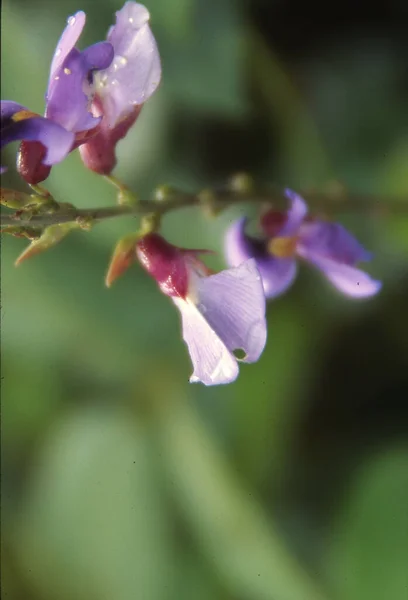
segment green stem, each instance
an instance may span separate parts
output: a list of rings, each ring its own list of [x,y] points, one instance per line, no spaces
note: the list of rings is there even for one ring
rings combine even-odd
[[[239,203],[255,203],[268,205],[277,209],[283,209],[288,206],[282,189],[274,187],[258,191],[254,190],[241,190],[231,187],[223,190],[207,190],[197,193],[187,193],[179,190],[167,189],[165,194],[161,193],[151,200],[140,200],[134,205],[123,205],[108,207],[85,209],[78,209],[70,206],[62,205],[56,212],[30,215],[29,211],[18,211],[13,214],[1,214],[1,227],[14,226],[43,228],[52,225],[85,220],[95,223],[109,218],[141,216],[153,213],[160,217],[171,211],[189,207],[199,207],[207,209],[214,214]],[[343,213],[358,212],[370,215],[408,214],[408,198],[382,198],[370,195],[347,193],[336,190],[325,192],[300,192],[308,204],[311,212],[332,215]]]

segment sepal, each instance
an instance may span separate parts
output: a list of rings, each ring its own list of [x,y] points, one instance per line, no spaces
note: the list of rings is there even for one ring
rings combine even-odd
[[[1,206],[2,205],[8,208],[18,210],[22,210],[33,203],[33,199],[32,196],[26,193],[15,190],[5,188],[1,188],[0,197]]]
[[[107,287],[111,287],[112,283],[118,278],[125,273],[130,266],[136,261],[136,245],[140,237],[138,233],[134,233],[126,236],[119,240],[116,246],[111,259],[105,279],[105,284]]]
[[[82,228],[80,223],[75,221],[66,223],[53,225],[46,227],[39,238],[34,240],[22,253],[15,262],[15,266],[19,266],[23,261],[47,250],[57,244],[73,230]]]

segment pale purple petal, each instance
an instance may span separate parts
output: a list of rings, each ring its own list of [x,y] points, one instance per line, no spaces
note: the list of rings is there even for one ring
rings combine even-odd
[[[196,305],[214,331],[216,331],[230,351],[241,349],[246,353],[243,362],[254,362],[258,360],[264,348],[266,341],[265,300],[261,279],[255,260],[251,259],[238,266],[207,277],[199,278],[195,284]]]
[[[309,252],[305,253],[301,250],[300,255],[321,270],[329,281],[341,292],[346,295],[356,298],[370,297],[378,293],[382,286],[381,282],[373,279],[365,272],[346,264],[342,264],[333,260],[322,257]]]
[[[261,257],[256,260],[257,267],[261,275],[264,291],[266,298],[271,299],[283,294],[292,284],[297,274],[297,264],[295,258],[279,258],[271,256],[267,256],[265,257]]]
[[[254,260],[249,260],[237,267],[206,277],[193,276],[187,299],[171,298],[181,311],[183,328],[183,337],[188,346],[194,369],[190,382],[202,381],[206,385],[228,383],[236,379],[238,372],[237,358],[233,354],[233,350],[242,350],[246,355],[238,359],[248,363],[258,360],[265,346],[267,334],[265,315],[265,300],[259,273]]]
[[[303,223],[299,233],[299,247],[304,248],[305,252],[310,252],[323,258],[328,258],[344,264],[353,265],[360,261],[365,261],[370,260],[371,254],[365,250],[361,244],[341,225],[337,223],[319,221]]]
[[[285,191],[285,196],[290,200],[290,207],[287,212],[287,220],[280,231],[278,235],[282,237],[296,235],[300,226],[308,212],[307,206],[304,200],[297,194],[293,191],[287,188]]]
[[[120,121],[132,113],[136,106],[143,104],[155,91],[161,79],[161,69],[159,53],[157,47],[156,42],[148,24],[150,16],[148,11],[143,5],[132,2],[126,2],[123,8],[116,13],[116,23],[109,31],[107,39],[114,47],[115,57],[109,68],[95,75],[95,89],[103,104],[104,115],[108,122],[109,127],[113,127]]]
[[[224,252],[227,264],[232,267],[238,266],[243,262],[250,258],[254,258],[257,260],[266,256],[266,247],[263,241],[250,237],[245,233],[245,229],[247,222],[247,218],[244,217],[233,222],[231,226],[227,230],[225,235]]]
[[[296,261],[292,258],[279,258],[271,256],[267,251],[266,242],[251,237],[245,234],[246,218],[243,218],[236,221],[228,228],[225,238],[225,253],[227,264],[231,266],[237,266],[249,258],[254,258],[257,266],[261,275],[265,294],[267,298],[273,298],[285,292],[292,283],[296,276],[297,270]]]
[[[81,34],[85,24],[86,16],[83,11],[79,11],[67,19],[67,25],[62,34],[59,40],[55,51],[50,70],[50,82],[58,69],[60,68],[63,62],[69,53],[74,47]]]
[[[225,345],[208,323],[204,317],[199,311],[196,306],[185,300],[173,297],[172,300],[180,310],[182,321],[183,338],[187,345],[193,366],[193,373],[190,378],[190,382],[194,383],[200,381],[206,385],[213,385],[230,383],[237,378],[239,371],[237,361],[234,356]]]

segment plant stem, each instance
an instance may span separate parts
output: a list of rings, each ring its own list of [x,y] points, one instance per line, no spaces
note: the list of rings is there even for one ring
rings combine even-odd
[[[13,214],[1,214],[1,227],[14,226],[41,228],[52,225],[66,223],[71,221],[86,220],[95,223],[109,218],[142,216],[153,213],[162,216],[171,211],[188,207],[199,207],[206,208],[214,214],[238,203],[256,203],[268,205],[279,210],[287,207],[287,201],[282,190],[276,187],[271,187],[261,191],[243,191],[231,189],[211,190],[205,190],[196,194],[170,189],[151,200],[141,200],[135,205],[123,205],[108,207],[80,209],[62,205],[57,211],[51,213],[37,214],[31,214],[27,211],[18,211]],[[305,199],[309,206],[311,212],[332,215],[342,213],[358,212],[369,215],[408,214],[408,198],[399,198],[393,197],[381,198],[376,196],[335,191],[321,192],[305,192],[300,193]]]

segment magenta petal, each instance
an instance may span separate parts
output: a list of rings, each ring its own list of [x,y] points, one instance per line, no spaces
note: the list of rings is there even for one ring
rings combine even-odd
[[[50,70],[50,82],[56,72],[61,66],[68,54],[74,47],[81,34],[85,24],[86,16],[83,11],[79,11],[74,15],[69,17],[67,21],[67,25],[62,34],[59,40],[55,51]]]
[[[17,122],[13,122],[2,130],[2,137],[1,141],[2,145],[18,140],[27,140],[40,142],[46,147],[47,152],[43,162],[47,165],[51,165],[62,161],[70,151],[74,142],[74,134],[66,130],[58,124],[43,117],[38,116],[25,119]]]
[[[116,23],[109,31],[107,39],[114,47],[115,57],[109,68],[95,75],[96,91],[103,104],[104,115],[107,120],[109,127],[113,127],[120,121],[132,113],[136,106],[143,104],[155,91],[161,79],[161,70],[160,59],[155,39],[148,24],[150,17],[148,10],[142,5],[134,2],[126,2],[123,8],[116,13]]]
[[[183,328],[183,337],[188,346],[194,369],[191,382],[201,381],[206,385],[228,383],[234,380],[238,374],[237,358],[233,354],[233,350],[242,350],[246,355],[241,359],[245,362],[254,362],[258,360],[265,346],[267,334],[265,315],[265,301],[260,276],[254,260],[248,260],[236,268],[230,269],[208,277],[194,277],[187,301],[176,298],[172,299],[181,311]]]
[[[321,270],[329,281],[342,293],[351,297],[358,298],[370,297],[378,293],[382,286],[381,282],[373,279],[365,272],[346,264],[342,264],[330,259],[320,257],[311,253],[307,253],[304,257]]]
[[[287,188],[285,190],[285,194],[291,204],[287,212],[287,220],[285,224],[279,232],[279,236],[291,236],[296,234],[306,215],[307,215],[308,209],[304,200],[297,194],[293,191]]]
[[[351,234],[341,225],[337,223],[319,221],[302,224],[300,231],[300,235],[299,246],[303,248],[307,252],[311,252],[324,258],[329,258],[344,264],[353,265],[360,261],[365,261],[370,260],[371,256]]]

